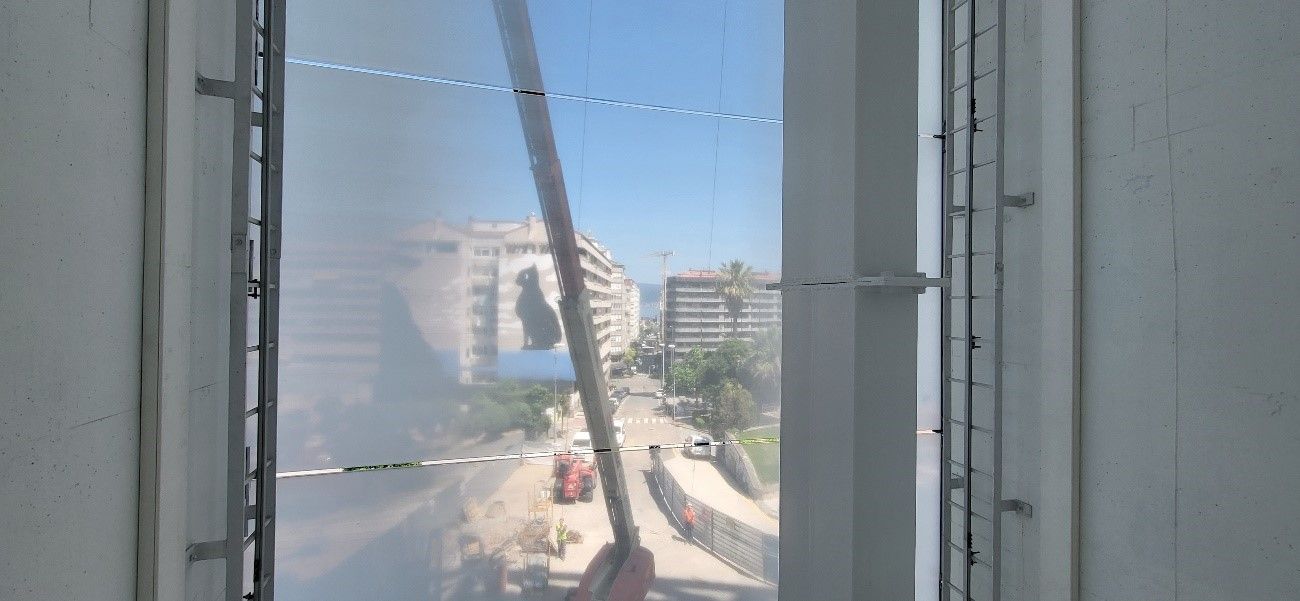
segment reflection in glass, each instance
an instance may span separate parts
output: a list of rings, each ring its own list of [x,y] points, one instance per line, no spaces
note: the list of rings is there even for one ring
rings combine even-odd
[[[942,401],[943,359],[942,288],[929,288],[918,299],[917,362],[917,449],[916,601],[935,601],[939,598],[940,558],[941,443],[939,434],[921,432],[943,429]],[[943,133],[943,2],[939,0],[921,0],[918,4],[919,15],[918,50],[917,271],[931,277],[941,277],[943,269],[943,140],[934,136]]]
[[[561,599],[611,532],[598,487],[593,501],[557,502],[555,453],[582,450],[587,418],[577,401],[550,249],[491,4],[436,1],[363,4],[349,1],[292,3],[288,39],[278,458],[281,472],[348,467],[343,473],[279,480],[278,596],[287,599],[347,598],[422,599],[516,598],[543,565],[549,585],[537,598]],[[657,464],[647,451],[627,452],[624,461],[643,544],[657,554],[654,599],[774,599],[780,418],[779,296],[762,288],[779,277],[781,138],[781,2],[529,2],[546,89],[568,96],[524,96],[526,102],[547,102],[573,216],[619,443],[629,447],[736,438],[751,444],[706,447],[708,454],[664,450]],[[713,273],[732,260],[748,267],[750,290],[729,302],[717,277],[680,294],[661,289],[668,276]],[[715,557],[733,527],[761,551],[748,572]],[[559,519],[587,539],[568,548],[565,557],[534,551],[539,517],[552,544]],[[684,540],[681,511],[687,498],[695,507],[716,549]],[[660,300],[671,296],[685,310],[695,322],[660,320]],[[463,459],[467,463],[392,470],[394,464]],[[687,322],[710,332],[689,341]]]
[[[287,600],[342,599],[426,600],[517,599],[529,588],[527,597],[560,601],[576,583],[598,549],[612,538],[599,485],[590,501],[565,501],[553,495],[555,468],[549,457],[299,478],[282,478],[278,482],[280,524],[277,545],[277,597]],[[677,450],[662,450],[656,460],[649,451],[623,451],[632,508],[643,546],[655,554],[656,576],[649,600],[775,600],[777,520],[764,508],[742,495],[737,497],[708,461],[686,456]],[[688,534],[683,510],[689,502],[695,513],[695,525]],[[558,537],[564,535],[563,556]]]
[[[546,92],[621,102],[780,120],[783,60],[783,3],[779,0],[623,0],[616,2],[581,0],[533,0],[527,1]],[[353,0],[317,0],[289,3],[288,45],[296,59],[476,84],[509,88],[511,81],[501,49],[492,3],[443,0],[387,0],[381,7]]]

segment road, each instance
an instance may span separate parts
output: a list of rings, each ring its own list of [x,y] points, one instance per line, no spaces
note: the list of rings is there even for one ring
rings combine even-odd
[[[507,460],[470,464],[292,479],[278,483],[280,528],[277,549],[277,598],[286,600],[375,599],[386,601],[452,601],[520,598],[522,554],[510,544],[525,522],[531,497],[549,487],[550,463]],[[647,451],[626,452],[622,456],[633,514],[643,545],[655,554],[656,577],[649,601],[768,601],[776,599],[775,587],[747,576],[685,540],[658,500]],[[563,518],[570,529],[582,533],[585,542],[569,546],[565,559],[550,557],[550,586],[546,594],[530,598],[560,601],[583,573],[593,554],[612,536],[601,498],[591,503],[554,504],[550,520]],[[658,402],[652,395],[659,382],[642,376],[613,382],[634,389],[614,416],[625,421],[627,445],[680,442],[688,431],[657,412]],[[472,536],[510,550],[500,555],[506,566],[506,586],[499,590],[491,563],[464,558],[460,543]],[[482,454],[499,454],[502,444],[514,441],[500,440],[482,444]],[[467,504],[484,509],[483,517],[464,519]]]
[[[700,548],[687,543],[659,500],[651,473],[651,459],[647,451],[629,451],[622,454],[634,520],[639,529],[642,545],[654,553],[656,564],[656,581],[648,600],[678,600],[741,601],[776,600],[775,587],[743,574]],[[626,446],[635,446],[681,442],[689,431],[658,412],[659,401],[652,396],[660,381],[643,376],[614,380],[614,386],[628,386],[633,390],[615,413],[615,418],[625,420]],[[594,518],[604,525],[603,533],[609,532],[602,505],[594,502],[588,520]],[[563,565],[581,559],[572,554]]]

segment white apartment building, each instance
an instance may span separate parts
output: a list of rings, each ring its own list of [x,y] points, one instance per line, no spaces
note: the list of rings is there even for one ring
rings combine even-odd
[[[632,278],[624,278],[624,308],[626,340],[626,346],[632,346],[640,336],[642,323],[641,310],[640,287]]]
[[[717,291],[719,273],[711,270],[690,270],[667,277],[665,322],[667,343],[674,346],[675,354],[682,355],[696,348],[713,351],[725,340],[734,336],[751,340],[760,331],[781,322],[781,298],[779,292],[766,290],[764,285],[777,281],[780,276],[770,273],[755,273],[753,277],[753,290],[734,323],[722,296]]]
[[[613,276],[611,280],[611,305],[612,323],[610,341],[608,352],[611,361],[620,361],[625,348],[631,339],[627,336],[626,311],[626,286],[625,267],[620,264],[615,264],[613,268]]]
[[[639,288],[635,281],[626,277],[624,265],[615,264],[611,281],[611,311],[612,315],[608,356],[612,362],[621,362],[626,349],[633,346],[640,333],[640,322],[639,313],[640,309]]]
[[[439,363],[437,369],[455,372],[456,380],[464,384],[495,382],[501,379],[549,379],[556,376],[553,359],[522,351],[524,331],[516,310],[521,269],[537,268],[540,291],[558,317],[558,285],[543,222],[532,214],[523,221],[475,220],[456,225],[438,219],[418,224],[400,233],[393,244],[379,243],[365,247],[318,244],[300,250],[290,260],[294,277],[284,281],[285,289],[293,292],[286,306],[292,312],[282,323],[282,376],[343,397],[366,400],[374,393],[367,383],[378,371],[382,324],[409,320]],[[591,292],[596,332],[607,372],[639,329],[627,323],[625,292],[629,282],[609,251],[588,235],[579,234],[579,251],[587,287]],[[391,306],[386,312],[380,295],[394,289],[410,315],[394,315]],[[565,353],[562,338],[555,347]],[[559,376],[568,378],[567,366]]]
[[[551,359],[539,357],[517,312],[524,282],[533,278],[522,272],[536,270],[535,283],[558,322],[559,289],[544,223],[532,214],[522,221],[472,219],[464,225],[435,220],[414,226],[402,234],[397,243],[407,271],[391,274],[412,309],[412,318],[434,348],[456,348],[461,383],[483,383],[504,379],[548,379],[554,376]],[[624,285],[621,268],[616,271],[611,252],[588,234],[579,233],[578,248],[586,286],[590,292],[596,334],[608,374],[612,340],[622,323],[622,308],[614,309],[616,290]],[[564,340],[556,338],[556,348],[563,349]]]

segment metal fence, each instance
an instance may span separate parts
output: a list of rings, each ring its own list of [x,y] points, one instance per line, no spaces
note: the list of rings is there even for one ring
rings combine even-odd
[[[693,534],[694,543],[747,574],[775,585],[778,581],[779,536],[759,530],[715,509],[706,503],[686,493],[666,468],[657,451],[652,456],[652,472],[662,497],[675,523],[682,527],[684,506],[689,502],[696,508],[696,519]]]

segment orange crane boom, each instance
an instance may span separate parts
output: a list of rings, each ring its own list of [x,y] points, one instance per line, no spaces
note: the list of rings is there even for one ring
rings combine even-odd
[[[561,316],[574,368],[576,383],[590,432],[597,470],[604,489],[605,504],[615,541],[601,549],[587,568],[572,598],[576,601],[643,601],[654,578],[653,553],[641,546],[630,508],[626,482],[609,409],[608,392],[594,331],[589,291],[585,287],[574,229],[526,2],[522,0],[494,0],[494,7],[544,221],[559,281]]]

